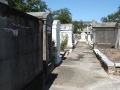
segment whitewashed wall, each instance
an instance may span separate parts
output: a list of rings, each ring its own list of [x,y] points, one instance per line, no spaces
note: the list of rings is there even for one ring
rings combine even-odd
[[[87,41],[86,38],[87,34],[83,32],[82,31],[81,36],[80,42],[86,42]]]
[[[73,47],[73,34],[74,26],[71,24],[61,24],[60,31],[60,43],[62,40],[62,34],[63,36],[67,34],[68,36],[68,43],[66,49],[72,49]]]
[[[56,52],[54,53],[55,55],[55,64],[57,65],[61,62],[60,51],[60,26],[61,24],[59,20],[55,20],[53,21],[52,32],[52,38],[55,42]]]

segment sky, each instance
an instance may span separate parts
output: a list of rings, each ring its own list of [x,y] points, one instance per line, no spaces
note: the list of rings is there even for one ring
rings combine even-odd
[[[52,12],[54,10],[58,10],[62,8],[68,8],[72,15],[72,20],[74,20],[81,21],[79,20],[86,21],[92,21],[93,19],[97,21],[97,22],[101,22],[101,18],[105,16],[105,17],[109,14],[111,14],[117,11],[120,4],[120,0],[42,0],[45,1],[49,8],[51,8]]]

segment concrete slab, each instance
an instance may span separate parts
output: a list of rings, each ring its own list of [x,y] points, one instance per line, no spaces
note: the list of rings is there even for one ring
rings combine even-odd
[[[94,53],[90,52],[92,51],[88,49],[89,46],[83,43],[78,43],[76,47],[76,50],[73,50],[70,55],[68,55],[67,59],[63,61],[63,62],[60,66],[55,68],[51,75],[56,76],[54,79],[50,78],[49,79],[47,83],[46,81],[46,89],[44,90],[119,90],[120,86],[120,78],[113,76],[109,76],[101,66],[100,62],[99,62],[94,54]],[[78,57],[76,61],[76,58],[78,54],[82,54],[85,56],[83,57]],[[83,52],[86,51],[87,51],[87,53]],[[82,52],[77,52],[80,51]],[[71,58],[68,58],[69,57]]]
[[[83,58],[81,58],[80,61],[82,63],[99,63],[99,62],[96,58],[90,57],[89,58],[87,57]]]
[[[101,87],[105,85],[105,88],[109,82],[110,84],[110,82],[109,78],[105,72],[104,71],[105,75],[104,74],[102,75],[98,73],[94,72],[90,70],[87,70],[83,68],[79,67],[63,66],[61,67],[55,68],[57,69],[52,72],[55,73],[59,73],[57,77],[53,83],[53,86],[51,86],[50,90],[85,90],[86,87],[86,90],[92,89],[94,90],[98,90],[95,88],[97,88]],[[112,85],[111,87],[113,87]],[[107,90],[109,90],[108,88]],[[58,88],[60,89],[57,89]]]
[[[115,67],[120,67],[120,63],[115,63]]]
[[[79,60],[79,53],[71,53],[67,56],[67,60]]]
[[[92,51],[92,53],[87,52],[89,53],[82,53],[84,59],[85,58],[87,57],[88,58],[94,58],[95,56]]]
[[[109,60],[106,56],[97,49],[92,50],[100,57],[101,57],[101,60],[108,66],[114,66],[114,63]]]
[[[72,66],[70,65],[79,66],[80,64],[80,62],[78,61],[64,60],[61,65],[61,66],[65,65],[69,65]]]

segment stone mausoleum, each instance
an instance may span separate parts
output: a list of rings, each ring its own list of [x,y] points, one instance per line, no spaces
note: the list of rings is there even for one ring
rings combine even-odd
[[[46,76],[47,76],[51,73],[54,68],[54,60],[52,58],[52,27],[53,21],[52,14],[48,12],[29,12],[28,14],[32,15],[38,18],[43,20],[43,66],[44,64],[43,68],[45,72]]]
[[[95,48],[99,48],[97,49],[102,48],[117,48],[118,46],[118,26],[117,22],[110,22],[98,23],[96,22],[92,24],[93,38],[94,49]]]
[[[61,24],[60,29],[60,42],[61,42],[63,37],[66,35],[68,35],[68,43],[66,49],[72,49],[73,47],[73,39],[74,41],[73,37],[74,25],[72,24]]]
[[[52,38],[55,43],[54,49],[55,49],[53,53],[55,58],[54,57],[55,61],[54,59],[55,62],[55,65],[59,65],[61,63],[60,50],[60,28],[61,24],[59,20],[55,20],[53,21],[52,30]]]

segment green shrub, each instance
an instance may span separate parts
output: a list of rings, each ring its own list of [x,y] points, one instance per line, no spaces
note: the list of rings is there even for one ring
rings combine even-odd
[[[63,50],[66,48],[68,41],[68,34],[67,34],[63,36],[62,34],[62,40],[60,45],[60,49]]]

